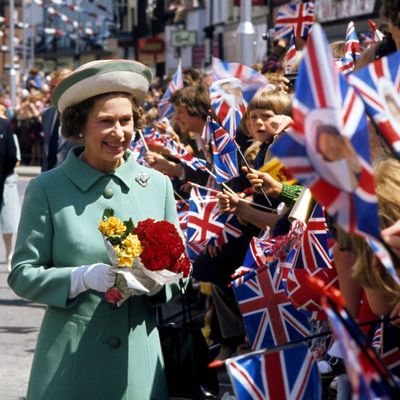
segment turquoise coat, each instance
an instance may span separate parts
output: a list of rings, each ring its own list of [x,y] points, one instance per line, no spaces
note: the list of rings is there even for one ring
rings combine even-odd
[[[104,299],[104,294],[91,290],[83,293],[70,301],[68,297],[72,267],[100,262],[109,263],[102,237],[97,228],[105,207],[113,207],[116,216],[124,220],[132,217],[134,223],[150,217],[159,220],[168,220],[177,225],[177,216],[171,183],[168,178],[160,173],[137,164],[129,151],[125,154],[126,162],[110,175],[94,169],[77,157],[83,148],[75,148],[62,165],[31,180],[26,191],[13,261],[13,267],[8,279],[9,284],[16,294],[29,300],[48,305],[40,330],[32,367],[27,396],[28,400],[76,400],[163,399],[168,398],[162,356],[156,323],[155,304],[167,301],[179,290],[176,284],[169,285],[155,296],[133,296],[118,309],[112,309]],[[139,173],[146,173],[150,178],[146,187],[139,178]]]

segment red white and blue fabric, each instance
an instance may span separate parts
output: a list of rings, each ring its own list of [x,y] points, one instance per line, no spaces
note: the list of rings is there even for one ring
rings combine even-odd
[[[247,102],[243,99],[242,84],[238,78],[231,77],[229,78],[221,79],[213,82],[210,87],[210,95],[211,105],[214,111],[218,121],[233,138],[235,137],[237,128],[238,127],[242,117],[245,112],[247,107]],[[225,92],[224,85],[236,85],[236,94]]]
[[[191,262],[194,263],[200,254],[204,252],[207,246],[205,244],[195,243],[191,243],[187,242],[186,245],[186,253]]]
[[[386,142],[389,144],[397,158],[400,158],[400,118],[399,120],[400,104],[399,98],[400,90],[400,68],[398,67],[400,62],[400,53],[396,52],[387,57],[380,58],[367,66],[348,76],[349,81],[355,88],[364,101],[367,112],[373,119],[381,132]]]
[[[308,33],[315,20],[314,11],[314,2],[299,2],[292,4],[286,5],[279,7],[277,16],[276,18],[274,31],[276,39],[283,38],[289,39],[293,30],[296,37],[300,37],[304,38],[308,36]]]
[[[232,239],[240,237],[243,233],[241,225],[238,220],[236,216],[232,215],[230,215],[225,223],[224,229],[223,230],[220,235],[216,238],[216,245],[221,246],[227,243]]]
[[[308,313],[302,310],[297,310],[292,304],[288,298],[285,289],[285,283],[282,277],[282,269],[271,266],[265,266],[250,272],[238,281],[232,281],[232,285],[243,319],[248,337],[253,350],[268,348],[306,337],[310,331],[308,319]]]
[[[400,342],[399,344],[400,336],[399,329],[395,326],[389,323],[384,323],[382,330],[382,345],[379,354],[383,362],[387,367],[393,375],[400,379]]]
[[[189,203],[189,210],[187,224],[187,243],[196,243],[205,246],[209,244],[215,244],[223,233],[226,224],[235,216],[220,212],[218,206],[218,198],[212,193],[214,192],[205,188],[192,187]],[[238,237],[242,232],[235,231],[237,229],[232,229],[227,234]]]
[[[396,387],[393,376],[383,363],[366,339],[361,330],[343,307],[330,303],[324,298],[322,302],[325,311],[328,316],[332,330],[339,346],[346,369],[347,374],[352,388],[352,399],[368,400],[377,399],[386,399],[398,398],[400,393]]]
[[[153,127],[149,126],[146,126],[142,131],[144,139],[145,137],[146,142],[155,141],[163,142],[165,135],[163,135]]]
[[[271,247],[267,241],[266,242],[267,237],[253,237],[250,241],[248,250],[247,251],[243,263],[243,267],[250,268],[252,269],[264,266],[270,259],[271,251]]]
[[[279,158],[289,171],[294,176],[305,186],[309,187],[314,197],[345,231],[358,234],[373,242],[376,253],[393,278],[399,282],[390,258],[380,241],[380,231],[378,219],[378,210],[372,168],[370,164],[369,136],[366,117],[362,101],[355,91],[335,68],[326,38],[319,24],[315,24],[308,41],[300,67],[295,96],[293,102],[293,115],[294,123],[288,133],[281,136],[271,148],[271,152]],[[344,150],[339,160],[330,160],[325,157],[332,153],[322,153],[318,147],[317,131],[321,126],[335,128],[335,135],[331,134],[340,144],[339,148]],[[355,163],[358,170],[352,169]]]
[[[338,69],[345,75],[353,71],[356,62],[360,57],[360,45],[353,21],[350,21],[347,27],[346,34],[344,50],[345,50],[345,56],[341,59],[341,64]]]
[[[250,67],[239,63],[231,63],[225,62],[213,56],[212,61],[212,78],[214,82],[222,79],[231,78],[236,78],[240,80],[242,84],[242,91],[244,100],[248,104],[253,97],[257,90],[268,85],[269,83],[266,77],[257,71]]]
[[[235,398],[242,400],[263,400],[267,399],[278,400],[319,400],[321,397],[321,386],[317,365],[306,344],[294,347],[260,354],[247,355],[226,360],[226,365],[235,394]]]
[[[214,169],[217,183],[224,183],[229,181],[233,178],[239,176],[237,152],[237,148],[230,134],[222,127],[208,116],[207,121],[207,125],[210,132],[211,144],[213,153]]]
[[[317,277],[325,283],[325,287],[330,287],[337,283],[337,274],[333,264],[333,256],[330,250],[334,242],[332,237],[327,227],[323,208],[317,203],[308,221],[304,232],[297,246],[295,246],[293,255],[290,262],[291,266],[287,277],[286,286],[289,298],[296,307],[312,312],[320,310],[320,296],[309,283],[308,278],[310,276]]]
[[[195,170],[201,170],[205,171],[207,168],[207,164],[205,160],[195,157],[186,151],[186,150],[180,143],[175,142],[172,138],[168,137],[164,139],[165,148],[166,147],[172,156],[178,159],[186,165]]]
[[[159,100],[158,107],[159,117],[162,118],[171,116],[174,110],[173,105],[169,101],[170,96],[176,91],[184,87],[181,62],[180,60],[177,69],[171,81],[168,85],[167,89],[160,101]]]
[[[131,142],[130,146],[130,150],[132,151],[134,159],[140,164],[144,166],[149,167],[151,168],[147,162],[145,161],[144,157],[147,151],[147,147],[142,138],[139,139]]]
[[[384,34],[378,29],[377,25],[373,20],[369,19],[368,21],[372,34],[373,42],[379,42],[383,40],[384,38]]]
[[[181,230],[184,235],[186,235],[189,206],[189,202],[185,200],[179,199],[176,202],[177,211],[179,224]]]
[[[296,58],[297,52],[295,44],[295,35],[293,31],[290,37],[289,47],[286,53],[283,64],[284,64],[284,68],[285,74],[289,74],[293,73],[293,71],[297,64],[297,60]]]

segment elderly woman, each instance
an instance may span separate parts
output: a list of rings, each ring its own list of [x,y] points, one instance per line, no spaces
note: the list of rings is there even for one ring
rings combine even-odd
[[[138,105],[147,92],[151,76],[149,69],[140,63],[124,60],[103,60],[85,64],[66,77],[53,92],[53,102],[61,113],[63,135],[67,137],[81,137],[85,146],[73,148],[62,165],[33,179],[26,191],[12,267],[8,283],[19,296],[47,305],[36,348],[29,384],[27,399],[99,399],[163,399],[168,398],[154,304],[167,301],[178,289],[178,285],[171,284],[161,288],[154,284],[145,295],[134,295],[115,310],[104,300],[104,292],[114,284],[115,278],[98,226],[105,208],[113,208],[116,216],[124,220],[132,218],[134,223],[149,218],[177,223],[176,209],[170,180],[160,173],[138,165],[128,149],[139,114]]]

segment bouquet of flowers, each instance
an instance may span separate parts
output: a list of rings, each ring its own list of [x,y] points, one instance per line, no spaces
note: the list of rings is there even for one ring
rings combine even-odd
[[[153,287],[160,287],[167,283],[177,282],[183,277],[188,277],[190,270],[190,262],[184,251],[184,244],[175,226],[167,221],[156,221],[152,219],[141,220],[135,228],[132,219],[122,221],[114,215],[114,211],[109,208],[104,211],[102,219],[99,224],[99,229],[103,236],[113,269],[117,273],[116,284],[106,292],[106,301],[119,306],[129,297],[133,294],[151,293]]]

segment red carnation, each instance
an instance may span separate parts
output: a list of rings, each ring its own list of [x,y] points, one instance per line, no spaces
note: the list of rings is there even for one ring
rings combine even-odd
[[[118,287],[112,287],[108,289],[105,294],[105,298],[107,302],[113,305],[116,305],[119,301],[123,299],[123,297],[122,293]]]
[[[166,269],[173,271],[184,250],[184,246],[181,237],[173,224],[167,221],[155,221],[152,219],[148,219],[139,222],[135,231],[142,245],[143,251],[140,257],[143,264],[147,269],[154,271]]]

